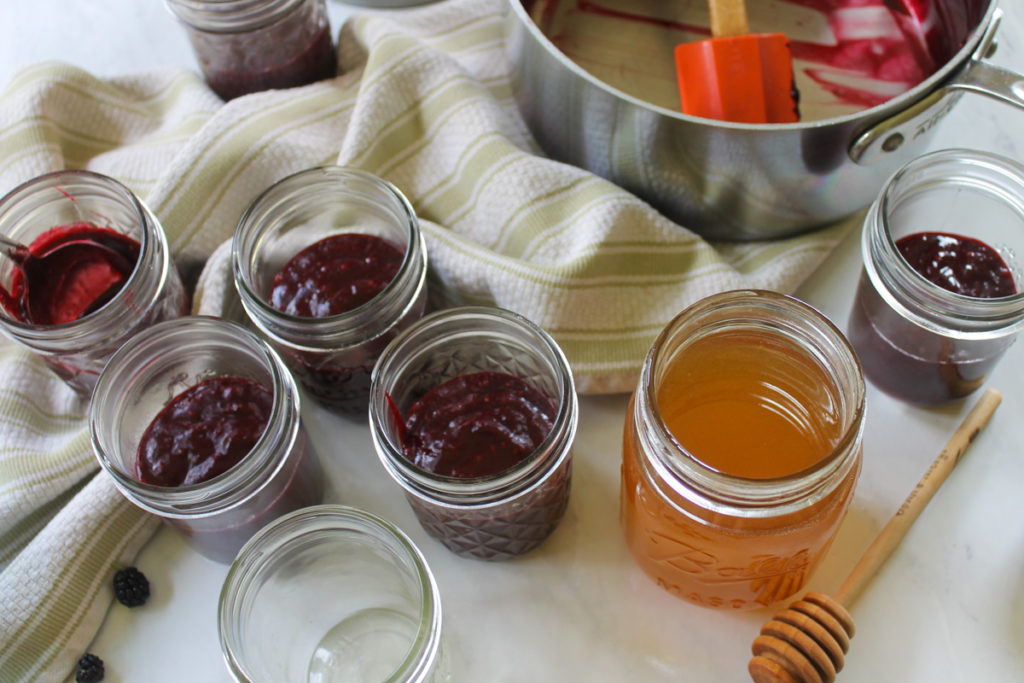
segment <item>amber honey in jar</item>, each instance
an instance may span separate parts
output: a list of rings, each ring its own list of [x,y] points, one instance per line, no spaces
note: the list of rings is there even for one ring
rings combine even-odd
[[[767,291],[732,291],[708,297],[681,313],[659,334],[646,359],[626,417],[622,467],[621,516],[627,544],[638,565],[659,585],[677,596],[706,607],[740,609],[760,608],[791,596],[802,588],[828,548],[849,505],[860,468],[865,395],[862,373],[854,352],[841,332],[815,309],[791,297]]]

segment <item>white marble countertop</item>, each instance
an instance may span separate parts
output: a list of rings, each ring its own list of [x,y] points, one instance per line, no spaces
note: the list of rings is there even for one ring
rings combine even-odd
[[[306,421],[327,463],[331,486],[327,498],[372,510],[402,526],[423,549],[441,590],[453,681],[745,681],[750,642],[772,611],[734,613],[710,611],[675,599],[653,584],[629,559],[618,522],[619,449],[626,396],[583,397],[571,503],[564,522],[539,550],[511,563],[484,563],[458,558],[427,536],[373,453],[367,426],[338,419],[309,404]],[[851,611],[858,625],[841,681],[1022,681],[1024,674],[1024,441],[1017,430],[1024,415],[1024,350],[1019,342],[1002,360],[988,385],[1001,390],[1005,399],[996,416]],[[196,555],[173,530],[161,529],[136,562],[153,584],[153,598],[142,610],[112,609],[90,650],[106,660],[107,681],[230,681],[219,651],[215,618],[218,593],[227,568]],[[159,0],[111,0],[88,2],[7,0],[0,11],[0,79],[5,83],[18,66],[46,59],[61,58],[103,76],[173,64],[196,66],[184,34]],[[835,589],[947,440],[973,400],[931,410],[906,406],[869,387],[864,466],[852,508],[827,559],[808,587],[827,592]],[[964,146],[989,150],[1020,159],[1024,153],[1024,111],[968,95],[942,123],[932,147]],[[798,293],[844,327],[860,265],[857,230]],[[1003,0],[1005,14],[994,62],[1024,73],[1024,2]],[[330,10],[335,31],[355,8],[331,1]]]

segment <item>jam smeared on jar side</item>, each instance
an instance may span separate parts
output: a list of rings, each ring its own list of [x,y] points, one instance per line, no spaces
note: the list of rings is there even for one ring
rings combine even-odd
[[[423,469],[440,475],[461,478],[472,478],[500,473],[520,463],[534,452],[551,430],[556,410],[550,399],[528,383],[512,375],[494,372],[481,372],[456,377],[436,387],[412,405],[404,422],[403,440],[403,456]]]
[[[222,99],[229,100],[245,94],[271,89],[289,88],[307,84],[335,76],[337,71],[336,54],[329,26],[325,26],[312,36],[306,49],[292,58],[279,64],[249,71],[218,69],[208,66],[204,71],[208,84]]]
[[[235,377],[220,377],[206,380],[176,395],[157,415],[143,434],[138,450],[136,473],[140,481],[147,484],[170,487],[191,485],[208,480],[230,469],[248,454],[264,432],[272,409],[273,395],[271,391],[251,380]]]
[[[52,228],[38,236],[28,247],[29,255],[9,255],[20,265],[12,273],[10,292],[0,286],[0,301],[9,314],[20,321],[40,325],[59,325],[77,320],[99,309],[119,292],[131,275],[139,256],[140,244],[133,238],[110,229],[82,221]]]
[[[929,281],[949,291],[974,298],[994,298],[1014,295],[1017,290],[1009,268],[994,248],[970,237],[934,232],[923,232],[905,236],[896,241],[897,249],[910,266]]]
[[[372,235],[357,233],[347,233],[327,237],[307,247],[294,256],[274,278],[269,303],[278,310],[294,316],[321,318],[340,314],[351,310],[369,301],[382,291],[397,275],[405,253],[388,241]]]

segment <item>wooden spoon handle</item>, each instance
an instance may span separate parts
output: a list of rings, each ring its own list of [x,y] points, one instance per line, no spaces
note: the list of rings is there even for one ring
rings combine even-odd
[[[835,601],[848,606],[886,560],[965,452],[978,433],[986,424],[1001,401],[1001,394],[993,389],[988,389],[960,424],[942,451],[936,458],[916,486],[908,495],[900,507],[864,553],[855,567],[834,595]]]
[[[713,37],[725,37],[746,35],[750,32],[745,4],[745,0],[708,0],[710,16],[711,32]]]

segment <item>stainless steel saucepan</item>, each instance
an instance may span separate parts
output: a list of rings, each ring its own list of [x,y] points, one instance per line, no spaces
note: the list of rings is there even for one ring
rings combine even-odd
[[[985,61],[995,48],[994,38],[1001,15],[994,0],[933,0],[940,11],[949,11],[961,17],[963,35],[946,36],[961,47],[931,75],[917,85],[879,105],[850,114],[792,124],[737,124],[692,117],[639,99],[600,80],[562,53],[534,22],[521,0],[508,0],[507,43],[517,101],[527,123],[545,152],[551,157],[593,171],[645,199],[670,218],[712,240],[776,239],[815,228],[849,215],[871,203],[889,174],[923,151],[938,124],[965,92],[980,93],[1024,109],[1024,77]]]

